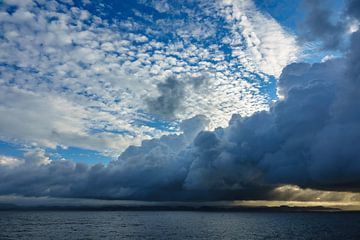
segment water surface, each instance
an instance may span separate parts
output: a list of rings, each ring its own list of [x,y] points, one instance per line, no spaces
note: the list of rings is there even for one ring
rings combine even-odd
[[[0,213],[0,240],[17,239],[105,239],[242,239],[246,240],[257,239],[332,239],[336,240],[349,239],[360,239],[360,213],[252,213],[238,212],[234,213],[224,212],[177,212],[127,211],[91,211],[87,212],[81,211],[5,211]]]

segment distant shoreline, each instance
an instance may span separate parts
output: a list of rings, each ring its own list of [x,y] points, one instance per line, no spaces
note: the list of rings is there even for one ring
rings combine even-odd
[[[351,210],[347,211],[341,210],[343,209],[325,207],[321,206],[305,207],[295,207],[287,206],[269,207],[263,206],[259,207],[237,206],[203,206],[199,207],[191,206],[20,206],[12,204],[0,204],[0,211],[160,211],[180,211],[203,212],[341,212],[350,213],[348,212],[360,213],[360,211]]]

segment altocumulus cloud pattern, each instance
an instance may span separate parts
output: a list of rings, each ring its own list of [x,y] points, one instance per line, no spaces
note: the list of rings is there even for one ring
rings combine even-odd
[[[204,1],[192,2],[138,1],[57,1],[7,0],[2,3],[0,16],[2,33],[1,48],[1,112],[2,117],[0,125],[3,141],[21,140],[21,143],[36,143],[43,147],[76,147],[94,150],[112,156],[117,155],[130,145],[139,144],[143,140],[179,131],[178,122],[202,113],[211,119],[210,128],[225,126],[233,113],[249,115],[256,111],[267,109],[269,104],[276,96],[266,89],[274,84],[274,76],[279,76],[283,67],[296,58],[299,50],[292,35],[288,33],[273,19],[260,13],[251,1],[224,2],[208,3]]]
[[[2,40],[2,49],[17,49],[15,53],[7,50],[1,58],[9,61],[2,65],[1,110],[8,115],[1,123],[1,134],[10,139],[24,134],[25,128],[18,131],[9,130],[10,122],[22,114],[8,103],[9,99],[21,106],[31,103],[51,116],[33,116],[29,111],[25,119],[44,117],[46,123],[39,126],[38,142],[51,145],[65,145],[73,141],[100,147],[118,146],[103,141],[119,141],[118,135],[104,131],[88,136],[83,127],[93,128],[99,124],[114,124],[115,120],[100,121],[101,117],[118,119],[122,111],[128,113],[126,122],[129,133],[139,131],[145,126],[135,124],[140,116],[144,118],[154,116],[166,119],[176,119],[175,132],[147,127],[154,138],[149,139],[142,137],[141,145],[127,147],[119,157],[108,164],[91,165],[67,160],[52,160],[40,149],[29,151],[22,157],[0,157],[0,195],[43,196],[81,198],[190,201],[197,200],[237,200],[242,199],[275,200],[274,190],[285,183],[307,188],[336,191],[360,192],[360,106],[360,33],[353,25],[358,24],[360,9],[355,1],[348,1],[341,22],[335,23],[330,22],[331,15],[321,14],[324,25],[333,27],[339,37],[335,44],[332,35],[309,28],[315,38],[327,49],[332,48],[342,52],[341,56],[316,63],[289,63],[297,58],[295,40],[270,18],[257,12],[251,1],[220,1],[213,5],[199,1],[197,6],[201,8],[202,18],[190,10],[186,16],[199,20],[187,26],[187,22],[178,21],[177,33],[186,45],[164,45],[144,35],[112,33],[114,28],[135,22],[108,23],[77,8],[55,2],[36,4],[24,1],[13,14],[3,12],[1,16],[7,39],[23,31],[29,31],[28,36],[34,39],[16,38],[18,42]],[[207,33],[220,38],[232,51],[231,58],[209,43],[202,49],[196,46],[198,53],[191,57],[193,35],[200,30],[199,42],[207,42]],[[57,29],[54,37],[65,48],[71,48],[74,55],[65,55],[62,49],[48,46],[47,36],[36,38],[45,31],[42,27]],[[272,77],[279,77],[277,83],[278,101],[265,104],[267,96],[260,91]],[[167,68],[170,72],[167,76],[165,67],[155,64],[161,68],[152,76],[142,61],[156,61],[155,56],[163,56],[161,62],[168,64],[172,61],[180,66]],[[128,50],[135,60],[109,69],[116,61],[108,63]],[[214,13],[223,16],[221,24],[228,24],[226,34],[210,31],[218,28],[210,16]],[[171,9],[171,5],[157,2],[152,5],[159,13],[164,14]],[[318,14],[320,1],[311,1],[309,23],[313,14]],[[26,30],[9,28],[26,16]],[[37,11],[37,22],[50,21],[54,24],[32,25],[30,19],[34,20],[31,11]],[[100,78],[86,93],[76,95],[88,82]],[[71,71],[61,69],[53,73],[46,72],[51,63],[61,68],[72,67]],[[179,46],[184,56],[167,59],[166,50],[176,55]],[[55,97],[40,95],[37,90],[43,88],[54,92]],[[90,118],[93,112],[92,98],[100,98],[94,118]],[[34,62],[29,56],[30,52],[49,61]],[[111,93],[124,98],[115,103],[108,103]],[[156,28],[172,29],[163,18]],[[205,17],[210,18],[200,29],[195,24]],[[133,45],[123,45],[122,41],[136,41],[140,44],[133,49]],[[151,55],[145,52],[151,44],[158,45]],[[48,124],[65,124],[74,121],[69,127],[59,128]],[[109,39],[100,43],[94,42],[94,35]],[[116,79],[123,76],[122,88],[116,88]],[[49,52],[39,56],[36,50],[39,46]],[[71,118],[62,117],[61,111],[72,111]],[[106,109],[119,109],[118,113],[107,115]],[[222,87],[227,87],[234,91],[225,96]],[[210,101],[209,105],[198,107],[199,98],[203,102]],[[223,106],[217,114],[213,103]],[[85,50],[94,58],[81,57]],[[203,66],[203,60],[208,71],[195,71]],[[156,29],[148,28],[147,32],[156,35]],[[150,16],[140,16],[150,21],[155,20]],[[183,28],[191,28],[191,37]],[[66,92],[62,83],[69,81]],[[139,97],[143,99],[140,106],[136,106]],[[224,125],[227,114],[232,118]],[[340,23],[350,27],[337,28]],[[198,64],[191,64],[193,56]],[[17,10],[23,12],[16,18]],[[59,104],[69,107],[59,109]],[[120,53],[112,53],[121,47]],[[144,91],[156,91],[145,95]],[[97,61],[107,63],[100,66]],[[239,82],[240,77],[248,80]],[[70,34],[62,34],[61,29]],[[90,51],[91,43],[95,49]],[[65,132],[53,132],[57,129]]]

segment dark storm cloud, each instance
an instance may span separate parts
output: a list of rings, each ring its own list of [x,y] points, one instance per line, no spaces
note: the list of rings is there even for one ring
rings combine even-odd
[[[324,49],[336,49],[340,47],[342,43],[343,39],[343,34],[346,29],[346,22],[342,20],[334,20],[333,17],[334,15],[329,7],[329,0],[305,0],[305,6],[307,13],[305,17],[304,25],[302,25],[304,32],[302,37],[308,41],[322,41]]]
[[[169,77],[163,82],[157,84],[157,88],[160,94],[157,98],[148,99],[146,103],[150,113],[158,115],[165,118],[173,118],[175,113],[181,106],[184,98],[185,92],[185,84],[174,77]]]
[[[360,1],[356,0],[348,0],[348,4],[347,13],[349,16],[356,17],[354,18],[360,19]]]

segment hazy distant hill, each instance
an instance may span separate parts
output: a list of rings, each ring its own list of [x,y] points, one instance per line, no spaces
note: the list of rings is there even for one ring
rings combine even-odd
[[[19,206],[12,204],[0,204],[0,210],[45,210],[68,211],[197,211],[220,212],[312,212],[316,211],[317,212],[324,211],[328,212],[341,211],[341,209],[335,208],[330,208],[321,206],[307,207],[292,207],[288,206],[270,207],[263,206],[259,207],[235,206],[203,206],[199,207],[191,206],[121,206],[117,205],[109,206]]]

